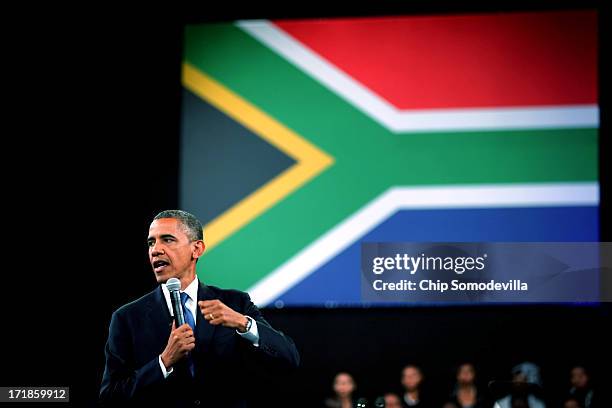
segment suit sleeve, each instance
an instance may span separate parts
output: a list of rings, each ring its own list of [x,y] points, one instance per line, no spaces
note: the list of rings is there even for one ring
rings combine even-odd
[[[257,321],[259,336],[259,347],[252,347],[252,352],[269,361],[290,368],[298,368],[300,361],[300,357],[297,349],[292,339],[280,331],[275,330],[265,319],[261,312],[251,300],[248,294],[244,295],[244,308],[242,313],[251,317]]]
[[[109,336],[105,348],[105,367],[100,392],[100,403],[107,403],[122,402],[135,399],[149,392],[155,384],[160,384],[165,380],[159,365],[157,356],[149,362],[140,367],[134,367],[134,361],[130,331],[124,316],[118,311],[113,314],[109,330]]]

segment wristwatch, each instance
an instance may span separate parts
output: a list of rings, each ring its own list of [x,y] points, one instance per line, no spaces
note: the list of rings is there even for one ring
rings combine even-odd
[[[247,318],[247,321],[245,329],[245,333],[248,332],[249,332],[253,322],[252,323],[252,318],[248,316],[244,316]]]

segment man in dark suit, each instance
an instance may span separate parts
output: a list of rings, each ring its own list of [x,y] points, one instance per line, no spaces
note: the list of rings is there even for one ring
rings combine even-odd
[[[112,316],[107,344],[105,348],[106,364],[100,391],[100,399],[103,404],[114,405],[188,406],[245,407],[250,394],[258,391],[249,386],[262,370],[278,371],[298,367],[299,355],[292,340],[270,326],[246,293],[234,290],[226,290],[206,285],[196,278],[196,263],[205,250],[201,223],[192,214],[178,210],[168,210],[157,215],[150,226],[148,239],[149,257],[156,279],[160,286],[150,293],[118,309]],[[181,281],[181,298],[186,323],[177,328],[173,322],[170,295],[165,283],[171,277]]]

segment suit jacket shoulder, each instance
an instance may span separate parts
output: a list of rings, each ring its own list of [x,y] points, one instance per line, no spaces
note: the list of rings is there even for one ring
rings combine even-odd
[[[156,298],[163,297],[163,295],[161,292],[161,288],[158,286],[150,292],[144,295],[139,298],[128,303],[118,308],[114,313],[120,315],[130,314],[130,313],[135,311],[139,311],[155,302]]]

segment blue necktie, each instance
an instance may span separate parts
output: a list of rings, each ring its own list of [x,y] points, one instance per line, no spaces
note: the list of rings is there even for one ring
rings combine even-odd
[[[186,323],[194,330],[194,336],[195,334],[195,323],[194,318],[191,312],[188,308],[186,304],[187,300],[190,298],[188,294],[184,292],[180,293],[184,318]],[[190,353],[188,357],[188,362],[190,371],[192,376],[194,376],[195,370],[193,359]]]

